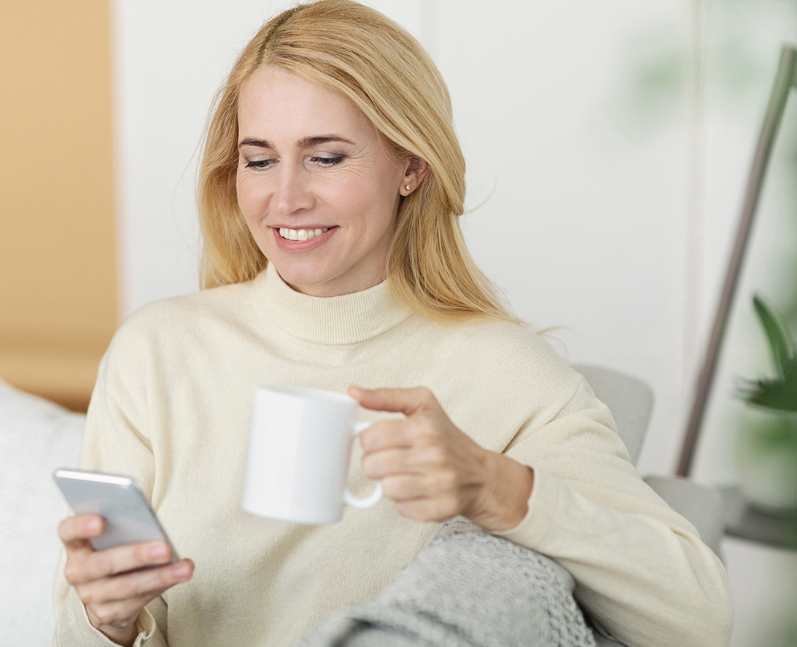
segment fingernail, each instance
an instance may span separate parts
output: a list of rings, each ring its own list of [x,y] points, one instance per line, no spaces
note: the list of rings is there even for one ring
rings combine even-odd
[[[101,526],[101,521],[95,517],[86,520],[85,527],[88,532],[95,532],[100,530]]]
[[[191,568],[186,564],[180,564],[174,568],[173,567],[172,573],[175,578],[183,581],[189,579],[191,574]]]
[[[151,557],[157,559],[161,559],[165,558],[168,554],[168,548],[163,544],[156,544],[151,547],[149,552]]]

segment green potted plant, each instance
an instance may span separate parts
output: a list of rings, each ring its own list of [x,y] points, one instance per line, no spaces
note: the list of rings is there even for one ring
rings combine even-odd
[[[757,294],[753,296],[753,304],[768,341],[775,369],[775,376],[745,381],[736,394],[748,404],[741,419],[738,461],[742,492],[750,503],[769,512],[797,513],[797,346],[783,323]]]

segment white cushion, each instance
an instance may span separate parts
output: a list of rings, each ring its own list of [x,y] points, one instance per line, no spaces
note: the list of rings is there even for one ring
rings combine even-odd
[[[68,514],[68,509],[50,475],[58,467],[73,467],[77,465],[81,439],[85,423],[85,416],[71,412],[46,400],[19,391],[0,381],[0,547],[0,645],[45,645],[50,643],[54,626],[52,586],[61,545],[57,535],[57,523]]]

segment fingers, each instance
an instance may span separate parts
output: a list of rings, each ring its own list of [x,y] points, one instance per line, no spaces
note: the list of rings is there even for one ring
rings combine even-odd
[[[407,473],[422,474],[434,471],[445,471],[452,466],[444,451],[438,447],[424,447],[413,449],[392,447],[385,450],[367,454],[363,456],[362,463],[363,474],[370,479],[382,479],[390,475],[401,473]]]
[[[370,479],[381,479],[387,476],[395,473],[416,472],[412,465],[412,461],[406,450],[400,449],[391,449],[384,451],[379,451],[375,453],[365,455],[362,460],[362,469],[363,475]]]
[[[92,549],[88,540],[101,535],[104,529],[104,521],[100,515],[79,515],[66,518],[59,525],[58,530],[59,536],[67,549],[79,550],[88,548]]]
[[[361,434],[360,441],[364,452],[367,454],[393,448],[410,448],[413,444],[408,427],[408,420],[392,420],[380,421],[375,423]]]
[[[386,389],[388,388],[370,390],[355,386],[350,386],[348,392],[353,397],[366,409],[389,412],[399,412],[409,416],[419,411],[430,409],[440,410],[440,406],[436,399],[429,389],[421,387],[402,389]]]
[[[167,564],[172,558],[171,548],[164,542],[148,542],[124,545],[98,551],[93,549],[89,540],[102,534],[104,527],[103,519],[97,515],[79,515],[63,520],[59,526],[59,535],[65,547],[67,556],[64,572],[65,579],[73,586],[84,605],[93,625],[112,639],[125,644],[130,640],[133,623],[144,606],[173,585],[191,580],[195,566],[191,560],[184,559],[174,564]]]
[[[90,543],[91,539],[102,534],[104,527],[104,520],[98,515],[77,515],[63,520],[59,525],[58,531],[67,553],[67,562],[65,566],[65,576],[68,582],[75,586],[144,567],[169,563],[172,557],[170,547],[165,542],[153,542],[123,545],[96,552]]]
[[[391,449],[365,455],[362,462],[364,475],[369,478],[381,480],[385,497],[399,503],[422,499],[429,499],[420,506],[418,501],[410,507],[414,509],[421,507],[425,520],[443,512],[452,516],[459,510],[462,489],[457,472],[437,446],[418,449]],[[427,512],[428,507],[434,508],[435,512]]]
[[[418,498],[395,502],[399,512],[404,516],[411,519],[422,522],[443,522],[455,516],[460,513],[459,505],[455,499],[451,497],[420,497]]]
[[[184,559],[177,563],[96,580],[81,586],[79,591],[81,598],[87,606],[91,606],[96,609],[107,604],[112,604],[124,601],[131,603],[131,608],[135,607],[134,601],[147,597],[152,599],[174,585],[191,579],[195,567],[191,560]]]
[[[195,569],[192,560],[184,559],[175,564],[97,580],[78,588],[78,592],[87,609],[101,625],[124,626],[129,619],[135,619],[142,608],[152,600],[176,584],[190,580]]]
[[[424,498],[430,499],[451,497],[454,502],[457,493],[455,476],[451,474],[430,475],[426,474],[397,474],[382,479],[384,495],[397,503]]]
[[[368,390],[353,386],[348,391],[364,407],[374,410],[405,413],[406,419],[376,422],[360,436],[364,452],[362,463],[364,476],[381,480],[385,496],[395,502],[400,513],[412,519],[423,521],[440,521],[477,509],[487,487],[488,467],[487,452],[453,424],[430,391],[424,388]]]
[[[404,419],[385,420],[376,422],[361,434],[360,441],[363,449],[366,454],[393,448],[417,448],[438,445],[444,442],[442,437],[449,435],[451,424],[442,412],[424,411],[415,414],[411,417]],[[460,431],[456,434],[462,435]]]
[[[169,562],[172,556],[169,546],[163,542],[150,542],[124,545],[98,551],[70,555],[65,568],[65,575],[68,582],[74,586],[124,573],[141,568],[165,564]]]

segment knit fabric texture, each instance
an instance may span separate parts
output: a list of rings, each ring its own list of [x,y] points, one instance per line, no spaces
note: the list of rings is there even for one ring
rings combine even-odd
[[[397,576],[390,586],[373,600],[335,615],[302,643],[301,647],[422,647],[430,646],[463,647],[543,647],[595,647],[595,640],[565,582],[549,559],[531,550],[485,532],[465,519],[457,518],[444,524],[430,542]]]

